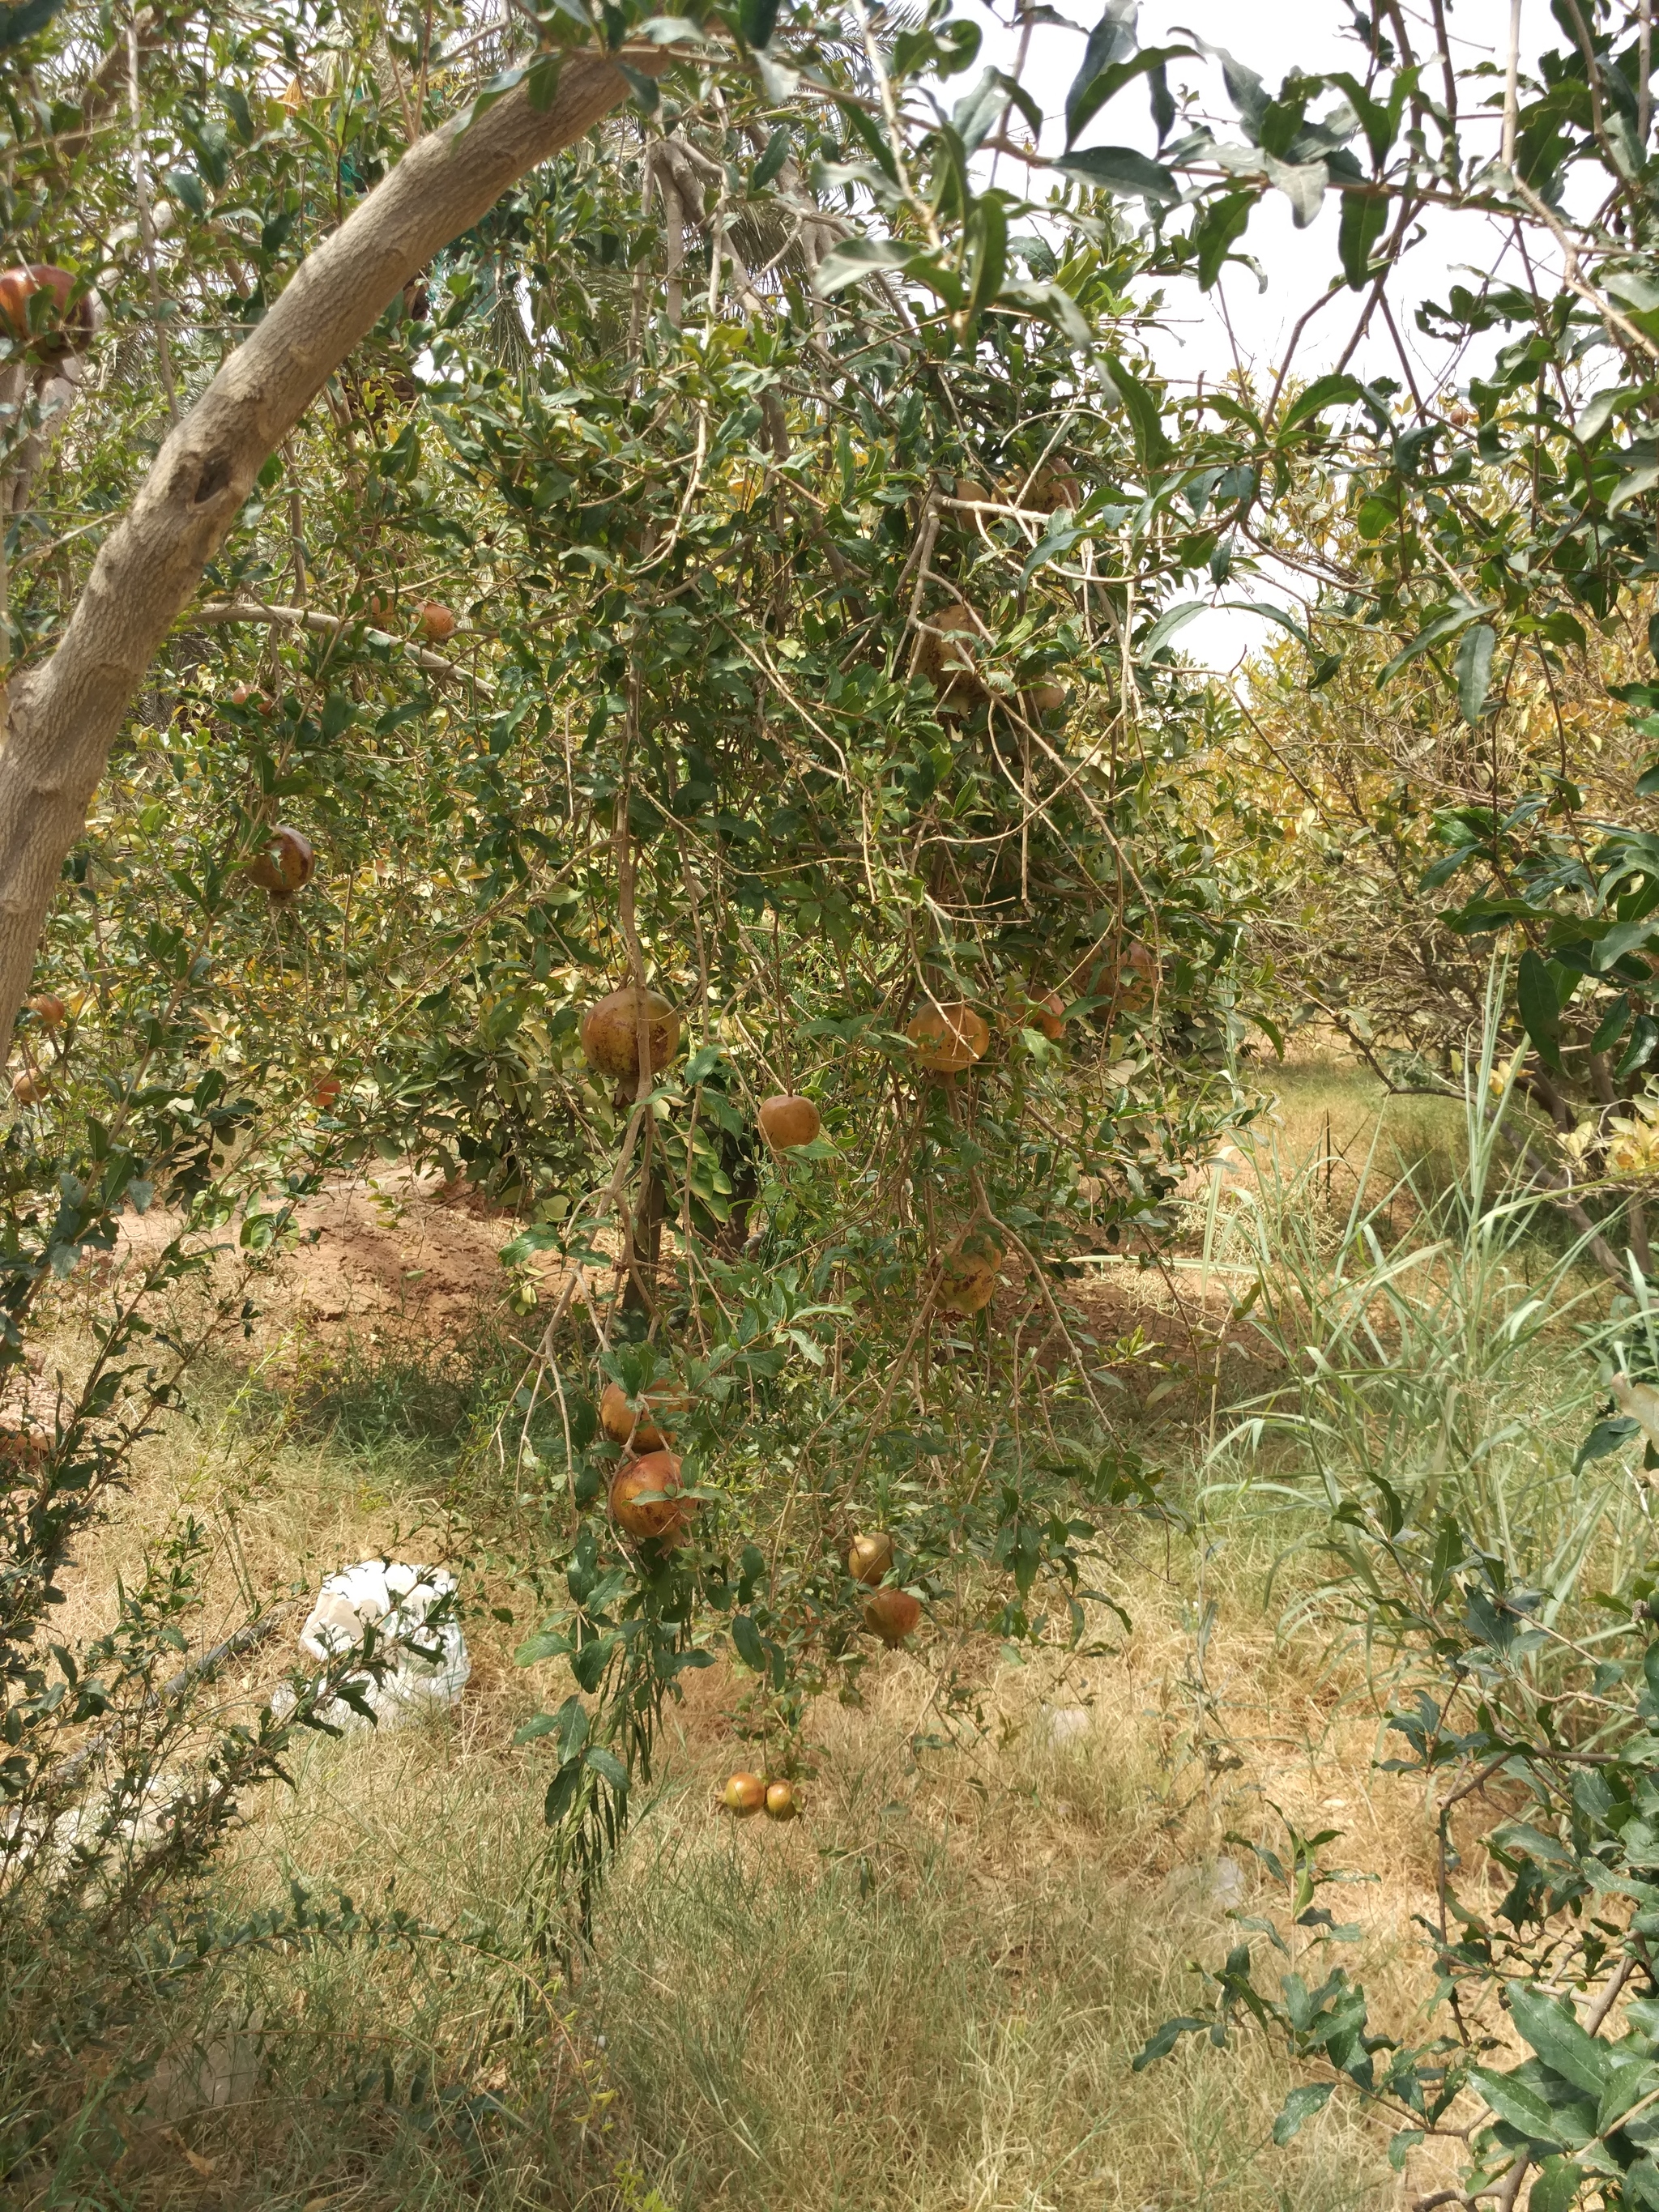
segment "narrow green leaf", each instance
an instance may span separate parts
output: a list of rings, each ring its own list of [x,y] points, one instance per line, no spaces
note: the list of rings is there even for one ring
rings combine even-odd
[[[1479,722],[1486,707],[1497,635],[1490,623],[1475,623],[1466,632],[1459,647],[1455,664],[1460,708],[1467,722],[1473,726]]]
[[[1559,1070],[1559,1004],[1556,988],[1547,963],[1530,947],[1521,957],[1517,977],[1517,996],[1519,1012],[1528,1037],[1551,1067]]]
[[[1339,253],[1346,283],[1355,290],[1363,289],[1370,279],[1370,254],[1386,226],[1390,203],[1382,196],[1351,191],[1342,193],[1342,208],[1339,235]]]
[[[815,279],[816,289],[826,298],[863,277],[881,270],[902,267],[915,257],[915,248],[890,239],[854,238],[835,248],[820,264]]]
[[[1112,146],[1080,150],[1056,160],[1052,165],[1063,173],[1122,197],[1141,197],[1150,206],[1175,204],[1181,198],[1181,189],[1172,172],[1131,149]]]
[[[1283,2145],[1289,2142],[1310,2118],[1323,2108],[1334,2093],[1336,2085],[1333,2082],[1302,2085],[1291,2090],[1273,2124],[1272,2136],[1275,2144]]]

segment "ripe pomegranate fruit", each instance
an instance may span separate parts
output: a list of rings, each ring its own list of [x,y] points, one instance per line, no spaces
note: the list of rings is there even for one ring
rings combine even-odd
[[[37,264],[0,270],[0,330],[15,343],[26,345],[38,359],[52,362],[82,349],[93,331],[91,300],[84,295],[71,304],[76,282],[69,271],[49,264]],[[31,314],[29,302],[42,290],[52,294],[56,313],[45,327],[31,327],[42,311]]]
[[[626,1533],[638,1540],[654,1539],[672,1547],[684,1540],[690,1505],[679,1496],[681,1461],[668,1450],[658,1450],[624,1462],[617,1470],[610,1487],[609,1503],[612,1516]]]
[[[740,1818],[748,1817],[761,1810],[767,1802],[768,1793],[766,1785],[761,1778],[748,1771],[738,1771],[728,1776],[721,1792],[721,1802],[724,1808]]]
[[[976,1010],[961,1001],[944,1004],[930,1000],[908,1022],[906,1032],[916,1049],[919,1066],[931,1073],[957,1073],[970,1066],[982,1056],[989,1043],[989,1029]]]
[[[1016,1000],[1016,1010],[1022,1026],[1036,1029],[1052,1042],[1062,1038],[1066,1024],[1066,1004],[1059,994],[1051,991],[1038,998],[1023,996]]]
[[[763,1137],[775,1152],[805,1146],[815,1140],[822,1125],[817,1107],[804,1096],[777,1094],[764,1099],[758,1110],[758,1123]]]
[[[990,1304],[997,1286],[997,1272],[1004,1256],[1002,1249],[986,1228],[971,1228],[942,1259],[939,1302],[946,1310],[963,1315],[976,1314]]]
[[[1026,694],[1030,709],[1039,716],[1045,716],[1060,713],[1066,705],[1066,695],[1063,686],[1050,681],[1044,681],[1031,687]]]
[[[443,603],[434,600],[426,600],[417,604],[415,611],[422,636],[430,643],[443,643],[453,636],[457,628],[457,619],[452,610]]]
[[[277,897],[287,897],[301,888],[311,879],[315,864],[313,848],[302,832],[278,824],[271,832],[262,851],[245,865],[245,872],[252,882]]]
[[[1158,977],[1158,963],[1151,950],[1139,939],[1130,939],[1123,950],[1117,971],[1116,993],[1119,1006],[1129,1011],[1140,1011],[1152,1001]]]
[[[27,1002],[29,1007],[45,1028],[52,1029],[61,1026],[68,1017],[68,1009],[64,1000],[54,994],[46,993],[31,998]]]
[[[325,1112],[331,1111],[340,1097],[343,1087],[340,1079],[332,1073],[321,1076],[313,1086],[311,1095],[313,1103]]]
[[[968,608],[958,604],[922,617],[915,666],[938,693],[940,712],[963,716],[985,693],[977,672],[976,646],[981,635],[979,622]]]
[[[580,1038],[583,1052],[591,1066],[616,1079],[638,1079],[639,997],[633,987],[624,987],[598,1001],[582,1019]],[[644,994],[649,1073],[657,1073],[676,1055],[679,1042],[679,1022],[666,1000],[653,991]]]
[[[779,1780],[770,1784],[765,1790],[764,1806],[768,1818],[775,1820],[784,1821],[795,1818],[799,1808],[792,1785],[787,1780]]]
[[[627,1394],[615,1382],[608,1382],[602,1392],[599,1402],[600,1422],[605,1436],[616,1443],[629,1444],[639,1454],[659,1452],[673,1443],[673,1435],[667,1423],[669,1415],[690,1409],[690,1395],[672,1382],[655,1382],[641,1395],[642,1404],[637,1414],[629,1404]]]
[[[1025,497],[1030,508],[1050,514],[1065,507],[1075,513],[1084,503],[1084,489],[1070,464],[1061,457],[1048,461],[1040,471]]]
[[[18,1103],[24,1106],[33,1106],[43,1103],[48,1095],[49,1086],[45,1079],[26,1073],[15,1079],[13,1086],[13,1096]]]
[[[866,1626],[890,1648],[896,1648],[915,1631],[921,1620],[921,1608],[919,1601],[906,1589],[885,1587],[874,1592],[864,1605],[863,1614]]]
[[[886,1532],[859,1534],[854,1540],[848,1553],[847,1564],[849,1574],[860,1583],[873,1586],[882,1583],[893,1564],[895,1554],[894,1539]]]

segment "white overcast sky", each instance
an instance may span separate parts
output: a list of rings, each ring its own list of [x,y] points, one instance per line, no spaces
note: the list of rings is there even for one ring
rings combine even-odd
[[[1324,291],[1338,265],[1336,240],[1340,206],[1334,193],[1307,230],[1296,230],[1285,197],[1273,192],[1253,218],[1243,246],[1259,263],[1266,289],[1249,270],[1232,265],[1208,296],[1194,283],[1167,287],[1163,329],[1151,341],[1158,366],[1174,380],[1217,382],[1239,362],[1272,374],[1298,317]],[[1184,29],[1257,70],[1273,91],[1290,70],[1364,72],[1364,51],[1350,34],[1342,0],[1142,0],[1139,34],[1143,46],[1181,43]],[[1389,296],[1395,327],[1411,356],[1419,389],[1427,399],[1485,368],[1498,338],[1483,341],[1480,356],[1457,362],[1416,331],[1415,311],[1424,298],[1443,300],[1452,282],[1477,283],[1512,248],[1485,217],[1432,217]],[[1065,94],[1085,50],[1083,35],[1042,26],[1035,33],[1024,82],[1044,112],[1043,150],[1061,147]],[[1454,47],[1465,67],[1487,58],[1502,68],[1508,51],[1510,0],[1460,0],[1448,10]],[[1182,649],[1194,659],[1227,669],[1272,633],[1259,617],[1217,611],[1182,632]],[[1362,296],[1346,289],[1322,310],[1297,348],[1297,374],[1310,378],[1334,365],[1364,306]],[[1127,88],[1089,125],[1080,144],[1127,144],[1152,154],[1157,145],[1143,80]],[[1231,125],[1234,116],[1217,64],[1201,57],[1170,64],[1170,88],[1192,87],[1208,120]],[[1405,380],[1394,338],[1380,314],[1351,362],[1356,374]],[[1522,0],[1521,50],[1523,72],[1539,50],[1561,43],[1546,0]],[[1011,68],[1017,40],[988,9],[979,9],[988,34],[981,59]],[[1474,94],[1465,89],[1467,143],[1498,149],[1498,122],[1467,117]],[[1085,27],[1097,19],[1100,0],[1052,0],[1058,11]],[[1405,11],[1420,53],[1433,51],[1426,11],[1407,0]],[[1005,158],[998,181],[1015,184]],[[965,76],[947,88],[957,94],[973,80]],[[1219,597],[1240,598],[1236,581]],[[1314,102],[1315,113],[1336,98]]]

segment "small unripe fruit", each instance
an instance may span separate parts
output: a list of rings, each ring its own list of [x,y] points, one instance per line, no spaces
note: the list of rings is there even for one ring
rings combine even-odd
[[[778,1094],[764,1099],[758,1110],[758,1121],[763,1135],[775,1152],[811,1144],[819,1133],[821,1124],[818,1110],[811,1100],[802,1096]]]
[[[879,1585],[893,1565],[895,1549],[892,1536],[885,1531],[858,1534],[854,1540],[848,1556],[848,1571],[854,1578],[867,1585]]]
[[[866,1627],[878,1635],[889,1648],[897,1648],[915,1630],[921,1621],[921,1609],[919,1601],[905,1589],[890,1588],[876,1590],[864,1606],[864,1618]]]
[[[28,1000],[29,1008],[46,1028],[52,1029],[61,1026],[68,1016],[68,1009],[64,1000],[53,994],[43,994]]]
[[[457,628],[457,619],[452,610],[443,603],[434,600],[418,603],[416,611],[422,635],[430,643],[443,643],[453,636]]]
[[[799,1808],[792,1784],[785,1779],[769,1784],[765,1791],[764,1802],[766,1815],[773,1820],[786,1821],[795,1817]]]
[[[307,884],[315,868],[314,852],[309,840],[300,831],[279,824],[270,834],[262,851],[246,864],[245,871],[252,881],[279,898],[289,896]]]
[[[654,1540],[671,1547],[684,1540],[686,1518],[691,1506],[680,1495],[680,1460],[668,1450],[659,1450],[623,1463],[611,1481],[609,1501],[611,1516],[628,1534],[638,1540]]]
[[[767,1803],[769,1795],[766,1785],[761,1778],[750,1771],[739,1771],[728,1776],[721,1792],[721,1802],[726,1808],[740,1818],[748,1817],[760,1811]]]
[[[989,1029],[975,1009],[960,1001],[944,1004],[930,1000],[908,1022],[906,1033],[915,1048],[919,1066],[931,1073],[957,1073],[973,1066],[982,1055],[989,1045]]]
[[[582,1019],[580,1037],[583,1052],[590,1065],[599,1072],[618,1080],[637,1080],[639,1067],[639,995],[632,987],[624,987],[597,1002]],[[653,991],[644,994],[649,1071],[654,1074],[668,1064],[679,1048],[679,1021],[666,1000]]]
[[[672,1383],[655,1383],[641,1394],[641,1409],[636,1414],[621,1386],[610,1382],[602,1391],[599,1404],[600,1422],[605,1436],[614,1442],[629,1445],[639,1454],[659,1452],[673,1443],[672,1432],[667,1423],[672,1413],[686,1412],[690,1403],[689,1395]]]

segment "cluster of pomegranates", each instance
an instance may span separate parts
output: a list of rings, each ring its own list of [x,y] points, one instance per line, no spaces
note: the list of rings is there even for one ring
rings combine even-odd
[[[910,1591],[885,1583],[896,1559],[892,1535],[881,1531],[856,1535],[846,1559],[849,1575],[871,1590],[863,1607],[864,1624],[890,1649],[898,1647],[918,1626],[922,1613],[920,1602]],[[741,1819],[763,1810],[770,1819],[783,1820],[793,1818],[801,1808],[793,1785],[787,1780],[768,1781],[749,1771],[740,1770],[729,1775],[720,1792],[721,1807]]]
[[[654,991],[628,986],[607,994],[589,1009],[580,1024],[580,1042],[585,1057],[596,1072],[619,1082],[638,1083],[642,1036],[649,1073],[655,1075],[676,1056],[680,1044],[680,1021],[666,1000]],[[779,1093],[765,1098],[758,1109],[757,1120],[762,1134],[775,1152],[811,1144],[820,1132],[821,1121],[816,1104],[804,1095]]]

